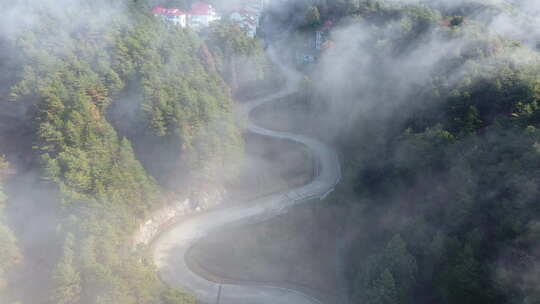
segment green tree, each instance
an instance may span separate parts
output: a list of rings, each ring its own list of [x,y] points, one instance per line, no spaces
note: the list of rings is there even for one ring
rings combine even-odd
[[[11,289],[7,278],[9,273],[11,273],[16,265],[22,262],[22,254],[17,244],[17,239],[11,230],[7,225],[5,221],[4,209],[7,202],[7,196],[4,192],[3,185],[3,180],[8,172],[9,170],[9,165],[4,156],[0,155],[0,298],[7,299]]]
[[[167,290],[162,296],[162,298],[163,304],[182,304],[193,303],[194,300],[193,297],[185,293],[178,290],[172,289],[167,289]]]
[[[305,25],[310,28],[315,28],[321,24],[321,18],[320,13],[318,7],[314,6],[309,6],[306,11],[305,18]]]
[[[74,243],[73,235],[68,234],[64,243],[63,254],[62,258],[59,264],[57,264],[52,276],[52,281],[54,285],[51,302],[55,303],[62,304],[72,304],[79,303],[81,290],[81,279],[79,273],[74,265],[74,253],[73,249]]]
[[[387,269],[390,270],[395,280],[400,302],[405,303],[411,300],[412,292],[415,286],[417,278],[418,268],[415,257],[408,251],[406,243],[398,233],[390,240],[383,251],[380,263]]]
[[[382,273],[380,277],[373,281],[367,292],[368,302],[370,304],[395,304],[400,303],[398,299],[398,294],[394,279],[392,273],[386,268]]]
[[[457,300],[463,303],[490,303],[485,301],[487,297],[486,290],[482,288],[482,275],[481,266],[475,257],[472,250],[469,246],[466,246],[458,255],[454,262],[445,273],[441,292],[446,303],[452,303]]]

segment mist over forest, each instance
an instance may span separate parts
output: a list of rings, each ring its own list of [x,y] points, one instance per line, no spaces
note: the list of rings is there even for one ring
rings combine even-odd
[[[254,222],[223,227],[191,244],[183,264],[197,275],[219,285],[217,303],[235,302],[221,295],[222,285],[270,285],[304,294],[309,303],[419,304],[424,303],[494,303],[540,304],[540,3],[530,0],[207,0],[223,17],[203,27],[180,26],[155,13],[155,7],[174,8],[185,14],[200,2],[185,0],[13,0],[0,3],[0,214],[0,304],[174,304],[203,303],[200,291],[171,284],[155,261],[155,242],[169,230],[204,214],[262,206],[266,198],[312,183],[321,173],[310,147],[286,137],[296,133],[328,146],[339,155],[341,180],[326,193],[301,203]],[[280,139],[252,134],[249,121],[284,134]],[[249,117],[243,109],[279,92],[287,92],[276,101],[260,105]],[[232,16],[235,11],[256,18],[241,25]],[[261,292],[254,301],[266,304],[272,296]],[[248,29],[256,24],[256,34],[252,38]],[[257,7],[259,13],[245,13]]]

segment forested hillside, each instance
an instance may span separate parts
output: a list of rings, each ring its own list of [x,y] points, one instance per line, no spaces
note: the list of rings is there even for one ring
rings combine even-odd
[[[313,44],[316,29],[329,19],[335,24],[327,39],[333,42],[330,48],[322,51],[316,63],[299,65],[309,74],[298,100],[314,133],[340,146],[344,162],[345,180],[326,203],[350,210],[348,217],[334,219],[343,223],[344,239],[348,244],[347,265],[348,292],[352,303],[535,303],[540,300],[539,277],[540,257],[538,249],[540,212],[538,185],[540,168],[538,104],[539,100],[540,58],[531,10],[522,11],[528,1],[510,3],[471,1],[424,1],[420,4],[410,1],[312,1],[306,4],[289,2],[294,12],[304,12],[302,19],[296,19],[295,31],[274,37],[285,45]],[[290,25],[281,16],[281,7],[274,7],[270,31]]]
[[[10,22],[16,16],[25,16],[1,30],[2,49],[1,66],[9,77],[2,77],[1,101],[15,103],[25,110],[17,119],[26,121],[29,137],[19,139],[33,141],[32,151],[18,151],[27,156],[22,170],[36,171],[44,184],[51,189],[51,195],[60,203],[47,206],[61,216],[56,231],[64,242],[53,245],[63,248],[60,256],[42,258],[57,260],[48,282],[43,282],[42,286],[52,286],[47,292],[47,299],[32,299],[30,295],[20,296],[44,303],[168,303],[195,303],[194,298],[179,291],[169,289],[162,284],[143,251],[132,252],[130,236],[149,213],[174,199],[186,198],[203,183],[218,183],[234,177],[234,169],[242,158],[243,142],[232,116],[233,104],[229,85],[222,77],[227,75],[215,61],[229,61],[241,51],[246,55],[255,53],[259,45],[249,40],[244,47],[231,49],[225,42],[244,34],[232,31],[227,37],[201,36],[189,29],[172,27],[149,14],[149,5],[140,1],[54,2],[14,1],[0,5]],[[3,225],[0,216],[0,276],[19,260],[13,234]],[[6,285],[4,280],[0,280],[1,293]]]
[[[14,267],[21,262],[21,254],[16,242],[16,239],[11,230],[6,224],[4,210],[7,199],[7,197],[4,191],[3,181],[9,173],[9,164],[6,162],[4,157],[0,157],[0,179],[2,180],[2,184],[0,184],[0,259],[0,298],[12,300],[13,296],[8,287],[8,281],[10,272],[14,271]]]
[[[334,215],[331,226],[342,248],[346,295],[352,303],[386,304],[403,303],[509,303],[530,304],[540,302],[540,99],[539,6],[532,1],[305,0],[276,0],[265,10],[260,35],[282,60],[296,66],[306,77],[290,103],[301,113],[267,122],[282,130],[291,125],[338,147],[344,178],[334,193],[312,212]],[[198,32],[168,24],[149,13],[151,5],[189,6],[191,1],[130,1],[16,0],[0,4],[0,151],[0,192],[0,304],[166,304],[197,303],[192,295],[163,285],[144,245],[134,249],[130,238],[155,209],[188,198],[208,186],[232,183],[244,155],[244,141],[233,113],[235,97],[252,97],[264,94],[284,82],[264,53],[262,41],[249,38],[226,18]],[[30,230],[44,230],[39,247],[23,246],[36,241]],[[45,210],[53,214],[52,220],[43,220]],[[26,285],[38,277],[46,280]]]

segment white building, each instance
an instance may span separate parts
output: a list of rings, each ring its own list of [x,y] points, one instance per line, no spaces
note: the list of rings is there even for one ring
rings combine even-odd
[[[330,32],[334,24],[330,21],[326,21],[322,27],[315,31],[315,44],[314,46],[316,50],[322,50],[323,48],[324,43],[327,41],[329,32]]]
[[[151,10],[155,16],[158,16],[167,21],[179,26],[184,27],[189,26],[195,29],[203,28],[209,26],[213,22],[220,19],[220,17],[212,5],[204,2],[193,2],[190,12],[186,12],[173,8],[167,8],[160,6],[155,7]]]
[[[213,22],[221,19],[212,5],[204,2],[196,2],[192,4],[191,11],[187,14],[189,14],[189,25],[195,29],[209,26]]]
[[[153,12],[155,16],[158,16],[169,22],[173,23],[174,25],[178,25],[182,27],[186,27],[187,25],[187,13],[182,11],[178,9],[166,8],[161,6],[157,6],[152,9],[152,13]]]

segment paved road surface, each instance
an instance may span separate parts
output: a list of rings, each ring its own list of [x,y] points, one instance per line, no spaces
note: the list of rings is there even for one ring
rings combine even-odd
[[[185,257],[187,250],[199,239],[216,230],[221,228],[225,225],[275,216],[292,206],[311,199],[322,198],[332,191],[341,177],[341,170],[339,161],[335,151],[328,146],[314,139],[291,133],[273,131],[261,127],[248,120],[247,129],[251,132],[261,135],[293,141],[306,145],[311,151],[317,166],[317,174],[309,184],[300,187],[259,199],[248,204],[217,210],[195,216],[182,222],[163,234],[156,240],[153,251],[154,259],[163,280],[172,287],[177,287],[194,293],[201,303],[210,304],[320,304],[320,301],[306,294],[294,290],[256,284],[244,285],[221,284],[210,281],[194,273],[186,264]],[[280,97],[286,96],[294,91],[296,81],[290,81],[291,85],[279,92],[269,96],[250,101],[242,110],[242,114],[248,116],[251,111],[262,104],[279,101]]]

